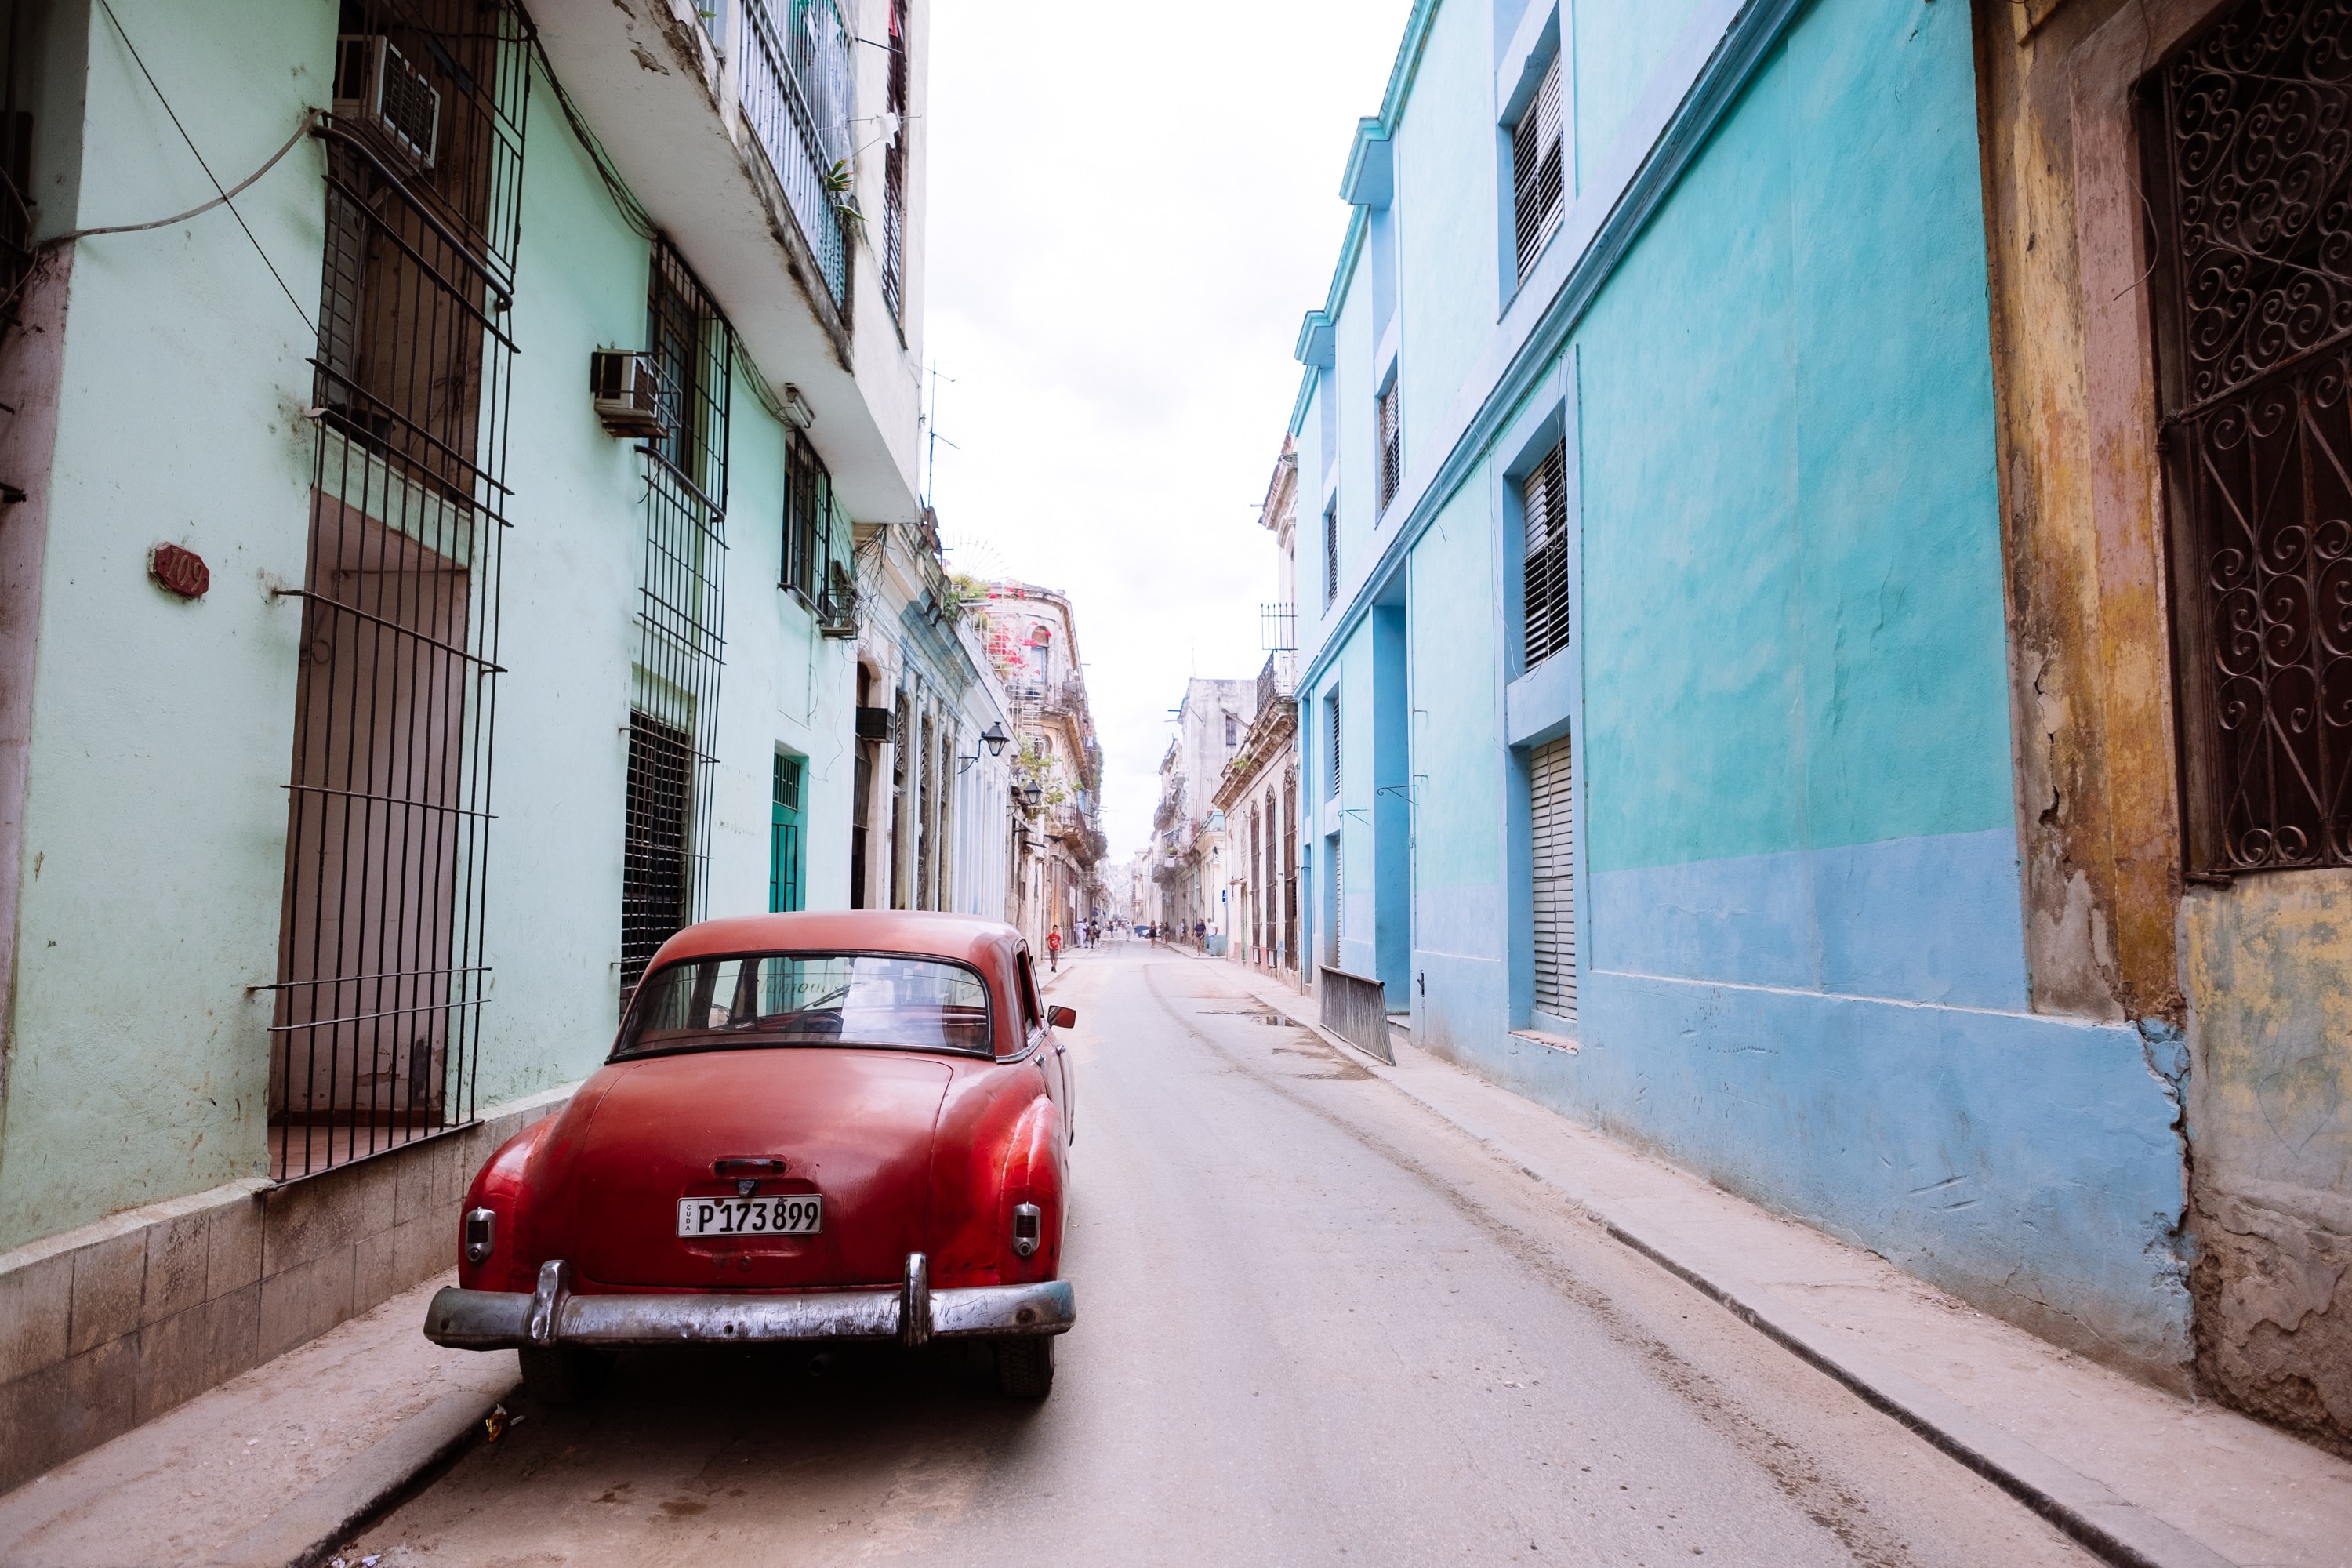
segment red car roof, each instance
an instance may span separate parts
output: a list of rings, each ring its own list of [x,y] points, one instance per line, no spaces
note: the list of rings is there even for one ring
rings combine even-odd
[[[852,910],[766,914],[717,919],[698,923],[673,935],[656,954],[651,966],[688,958],[764,951],[855,951],[920,953],[963,961],[993,974],[1000,962],[1009,969],[1012,954],[1024,944],[1018,930],[1002,921],[978,916],[924,911]]]

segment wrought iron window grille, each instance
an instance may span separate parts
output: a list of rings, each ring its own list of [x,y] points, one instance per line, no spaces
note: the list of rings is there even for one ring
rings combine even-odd
[[[1564,440],[1548,452],[1520,482],[1523,533],[1522,607],[1524,667],[1531,669],[1569,645],[1570,639],[1567,453]]]
[[[650,268],[649,332],[668,436],[643,444],[645,536],[639,613],[639,650],[634,672],[626,808],[624,824],[621,980],[624,1003],[662,942],[707,910],[718,705],[724,657],[725,502],[734,343],[730,327],[674,247],[656,241]]]
[[[1517,275],[1523,281],[1563,220],[1565,206],[1564,131],[1560,57],[1555,53],[1533,99],[1512,131],[1511,143]]]
[[[2352,257],[2343,216],[2351,199],[2352,16],[2317,0],[2247,0],[2224,11],[2151,74],[2140,96],[2147,195],[2158,241],[2150,306],[2155,328],[2187,874],[2197,879],[2352,862]]]
[[[302,603],[270,1065],[270,1174],[293,1181],[473,1121],[482,1010],[489,989],[483,946],[498,651],[511,341],[498,319],[512,295],[528,85],[526,22],[508,5],[470,0],[345,0],[340,55],[358,117],[326,116],[325,241],[312,400],[317,411],[310,511]]]
[[[812,604],[827,592],[833,552],[833,497],[829,472],[804,437],[795,433],[787,441],[782,584],[803,594]]]

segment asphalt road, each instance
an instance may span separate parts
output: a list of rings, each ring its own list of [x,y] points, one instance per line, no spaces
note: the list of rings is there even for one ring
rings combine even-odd
[[[2091,1561],[2021,1507],[1579,1216],[1544,1188],[1245,994],[1225,965],[1134,945],[1087,955],[1053,996],[1079,1009],[1076,1170],[1066,1265],[1080,1307],[1048,1401],[1023,1409],[996,1396],[983,1363],[958,1347],[861,1352],[814,1372],[804,1352],[648,1352],[625,1359],[611,1390],[585,1408],[537,1409],[365,1533],[358,1544],[390,1568],[425,1564],[782,1564],[1433,1563],[2037,1564]]]

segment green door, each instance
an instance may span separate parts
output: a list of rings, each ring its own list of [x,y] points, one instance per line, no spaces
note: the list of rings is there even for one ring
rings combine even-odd
[[[800,910],[803,906],[802,788],[803,760],[779,754],[775,759],[772,826],[771,912]]]

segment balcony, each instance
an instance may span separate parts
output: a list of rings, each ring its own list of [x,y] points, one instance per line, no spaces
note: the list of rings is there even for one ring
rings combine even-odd
[[[791,382],[817,417],[809,437],[824,459],[844,508],[864,521],[914,522],[919,515],[916,472],[919,379],[898,333],[889,329],[877,268],[855,264],[861,233],[844,220],[853,188],[882,205],[883,154],[855,136],[865,97],[883,97],[885,53],[858,47],[835,0],[648,0],[625,8],[606,0],[532,0],[531,12],[551,66],[614,169],[719,307],[772,389]],[[870,321],[881,330],[852,331],[853,323]]]
[[[855,113],[854,39],[833,0],[747,0],[742,8],[738,87],[741,108],[774,173],[836,307],[847,307],[849,248],[845,216],[836,202],[854,150],[849,132]]]
[[[1287,650],[1270,651],[1258,678],[1256,695],[1256,712],[1261,715],[1276,701],[1290,700],[1294,693],[1295,671],[1295,653]]]

